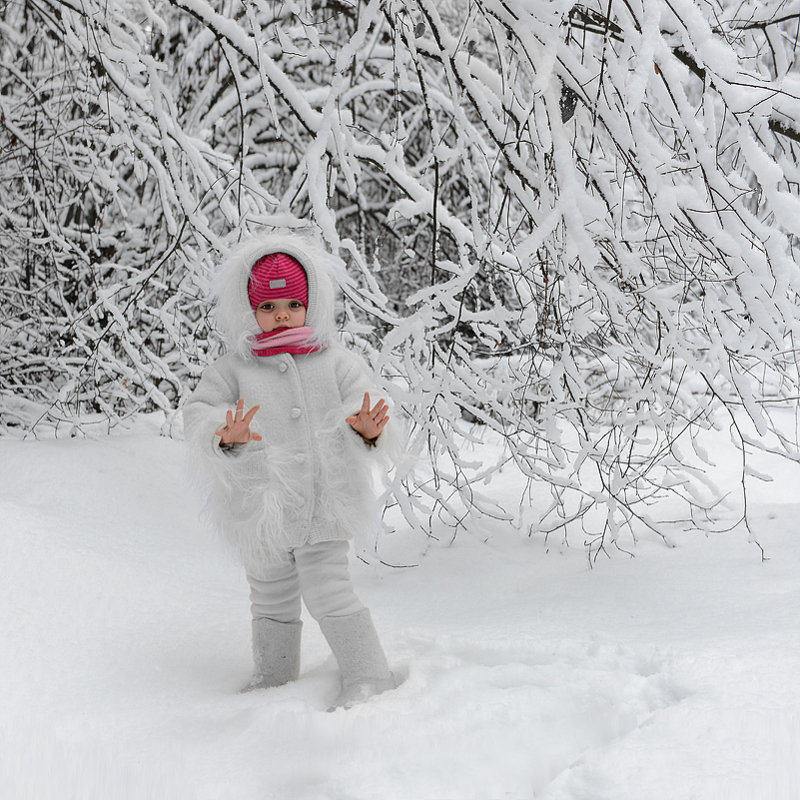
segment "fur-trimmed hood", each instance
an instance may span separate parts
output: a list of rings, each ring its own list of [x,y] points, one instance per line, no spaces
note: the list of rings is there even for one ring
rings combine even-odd
[[[251,358],[251,341],[260,332],[248,296],[248,283],[252,267],[260,258],[273,253],[285,253],[296,259],[305,270],[308,282],[308,300],[306,324],[314,329],[314,343],[327,347],[336,341],[335,310],[335,289],[338,285],[337,277],[345,274],[342,260],[327,252],[312,236],[293,232],[274,232],[252,239],[232,250],[224,262],[215,284],[217,324],[223,335],[229,350]]]

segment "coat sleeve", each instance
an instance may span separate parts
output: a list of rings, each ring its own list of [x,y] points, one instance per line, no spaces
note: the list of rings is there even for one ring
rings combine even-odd
[[[361,407],[364,393],[369,392],[372,402],[376,402],[380,395],[376,382],[371,374],[365,361],[358,355],[343,349],[337,362],[337,379],[342,405],[347,409],[349,414],[357,414]]]
[[[187,442],[203,451],[204,455],[221,455],[219,444],[220,439],[215,432],[225,424],[227,411],[233,407],[238,399],[238,388],[230,379],[226,379],[216,363],[206,368],[197,386],[190,396],[183,409],[184,429]]]
[[[391,462],[395,461],[402,447],[402,436],[399,421],[393,413],[387,392],[381,390],[376,379],[363,359],[350,351],[342,349],[342,355],[337,366],[337,379],[343,407],[348,415],[357,414],[361,407],[365,391],[370,394],[370,400],[373,405],[382,397],[390,404],[390,419],[383,431],[374,443],[375,452],[385,457]],[[358,433],[351,429],[352,436],[359,437]]]
[[[285,533],[279,523],[283,518],[281,505],[290,494],[292,488],[286,486],[279,468],[274,468],[270,459],[265,458],[265,443],[261,441],[249,442],[229,451],[219,447],[220,438],[214,434],[225,423],[226,413],[240,397],[241,386],[234,367],[224,357],[205,369],[199,384],[183,406],[188,478],[199,504],[200,516],[247,565],[259,564],[285,551],[287,546],[281,537]]]

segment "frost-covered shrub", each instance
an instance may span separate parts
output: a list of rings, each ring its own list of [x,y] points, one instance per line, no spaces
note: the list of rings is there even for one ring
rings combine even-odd
[[[341,328],[386,375],[408,419],[412,448],[426,456],[419,471],[400,475],[410,493],[398,492],[407,519],[431,532],[436,517],[458,530],[489,515],[544,536],[580,527],[593,553],[620,541],[621,528],[665,530],[647,509],[665,491],[683,499],[696,523],[712,518],[720,495],[708,485],[697,433],[728,418],[742,452],[767,443],[796,458],[796,445],[775,428],[771,413],[796,402],[798,119],[800,90],[793,52],[798,19],[778,2],[743,4],[650,1],[616,4],[551,0],[375,0],[371,2],[238,0],[4,2],[0,51],[0,261],[3,301],[0,335],[3,426],[24,428],[99,411],[110,425],[143,408],[171,412],[219,347],[204,303],[210,271],[227,245],[266,226],[312,224],[348,264]],[[503,465],[514,466],[525,491],[518,508],[502,508],[478,490]],[[487,434],[504,443],[498,464],[473,464],[468,444]]]

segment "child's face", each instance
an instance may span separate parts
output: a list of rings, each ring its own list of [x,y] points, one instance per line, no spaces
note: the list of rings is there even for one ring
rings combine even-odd
[[[305,325],[306,317],[306,308],[301,301],[294,299],[277,299],[263,302],[257,307],[255,314],[257,323],[263,332],[267,333],[287,328],[301,327]]]

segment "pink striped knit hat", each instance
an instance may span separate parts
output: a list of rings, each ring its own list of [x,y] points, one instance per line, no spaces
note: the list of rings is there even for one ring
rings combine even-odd
[[[307,308],[308,302],[308,285],[305,271],[301,265],[290,255],[283,253],[273,253],[259,259],[251,270],[248,286],[248,293],[250,304],[255,311],[262,302],[278,299],[289,299],[300,300]]]

